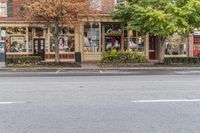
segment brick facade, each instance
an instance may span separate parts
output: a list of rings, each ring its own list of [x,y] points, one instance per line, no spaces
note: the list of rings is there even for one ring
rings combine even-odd
[[[12,0],[13,2],[13,6],[12,8],[13,12],[13,16],[11,17],[0,17],[0,21],[27,21],[27,19],[26,18],[21,16],[20,13],[20,7],[24,5],[22,4],[24,0]],[[97,12],[100,14],[108,14],[113,11],[114,7],[114,1],[116,0],[102,0],[102,9],[99,11]],[[0,2],[6,2],[9,0],[0,0]]]

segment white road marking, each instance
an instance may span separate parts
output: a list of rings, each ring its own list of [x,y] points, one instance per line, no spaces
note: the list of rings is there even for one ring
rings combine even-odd
[[[195,74],[200,73],[200,71],[177,71],[174,73],[181,74]]]
[[[130,101],[133,103],[163,103],[178,102],[200,102],[200,99],[167,99],[163,100],[136,100]]]
[[[23,104],[25,102],[0,102],[0,105],[13,104]]]
[[[103,71],[101,70],[98,71],[101,73],[103,73]]]
[[[58,71],[55,72],[58,73],[62,70],[58,70]]]

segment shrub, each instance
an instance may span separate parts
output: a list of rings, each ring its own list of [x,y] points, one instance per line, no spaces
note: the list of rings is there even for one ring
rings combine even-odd
[[[164,64],[199,64],[200,62],[200,58],[190,57],[167,57],[165,58],[164,59]]]
[[[112,51],[107,51],[102,54],[102,58],[101,62],[104,63],[110,63],[114,64],[119,63],[144,63],[148,62],[147,58],[144,55],[144,54],[138,51],[118,51],[115,49],[110,50]]]
[[[41,61],[41,57],[39,56],[15,56],[17,57],[13,56],[15,57],[7,57],[7,64],[27,64],[31,63],[32,64],[36,64],[40,62]]]

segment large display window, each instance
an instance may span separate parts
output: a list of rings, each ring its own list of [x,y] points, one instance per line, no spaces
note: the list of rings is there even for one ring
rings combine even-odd
[[[120,50],[122,47],[122,29],[121,25],[117,23],[118,24],[109,23],[108,24],[104,24],[105,28],[105,50],[107,51],[113,49],[115,49]]]
[[[169,37],[166,39],[165,50],[165,55],[186,55],[187,53],[187,42],[186,38],[181,36],[177,33],[176,32],[173,36]]]
[[[24,44],[25,40],[24,36],[11,36],[10,39],[10,45],[11,43],[10,48],[10,52],[26,52],[25,42]]]
[[[6,51],[9,52],[26,52],[27,48],[26,50],[26,38],[25,40],[26,34],[26,27],[3,27],[0,29],[4,29],[6,32],[6,37],[3,39],[6,40]]]
[[[33,39],[34,33],[33,32],[33,28],[29,27],[28,30],[28,51],[31,52],[33,51]]]
[[[74,52],[75,50],[75,38],[74,29],[72,28],[64,27],[64,28],[60,30],[59,41],[59,51],[64,52]],[[50,44],[51,48],[50,50],[51,52],[55,51],[55,42],[53,38],[53,36],[51,36],[50,39]]]
[[[144,42],[144,36],[143,36],[138,32],[132,31],[131,33],[130,31],[129,45],[129,50],[133,51],[137,50],[141,52],[144,52],[144,47],[145,49]]]
[[[84,26],[84,42],[83,51],[86,52],[99,52],[100,48],[99,49],[100,43],[100,39],[99,41],[100,36],[99,31],[100,33],[99,29],[100,29],[99,27],[99,23],[86,23]]]

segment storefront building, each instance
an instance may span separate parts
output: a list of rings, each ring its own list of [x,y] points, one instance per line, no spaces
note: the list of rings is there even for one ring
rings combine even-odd
[[[60,57],[61,61],[75,62],[75,53],[81,53],[81,62],[96,61],[100,61],[102,52],[115,48],[121,50],[137,50],[145,54],[149,60],[157,60],[159,56],[159,51],[158,39],[155,37],[150,35],[142,36],[141,33],[124,30],[121,22],[112,19],[109,14],[113,9],[113,4],[119,4],[123,1],[119,0],[114,0],[108,4],[105,0],[91,0],[91,9],[97,10],[100,12],[95,15],[89,15],[85,16],[80,14],[79,16],[79,20],[76,25],[72,28],[64,27],[60,33],[59,41]],[[18,15],[14,13],[18,12],[19,4],[16,0],[5,0],[4,2],[0,2],[0,40],[4,40],[6,42],[6,46],[7,56],[22,56],[37,55],[41,56],[44,61],[54,61],[55,54],[54,53],[54,48],[55,44],[51,35],[50,28],[46,27],[45,22],[39,21],[28,21],[23,18],[17,17]],[[188,36],[190,37],[183,38],[177,34],[175,34],[167,39],[165,46],[165,57],[173,57],[200,56],[200,32],[197,32],[193,35]]]

